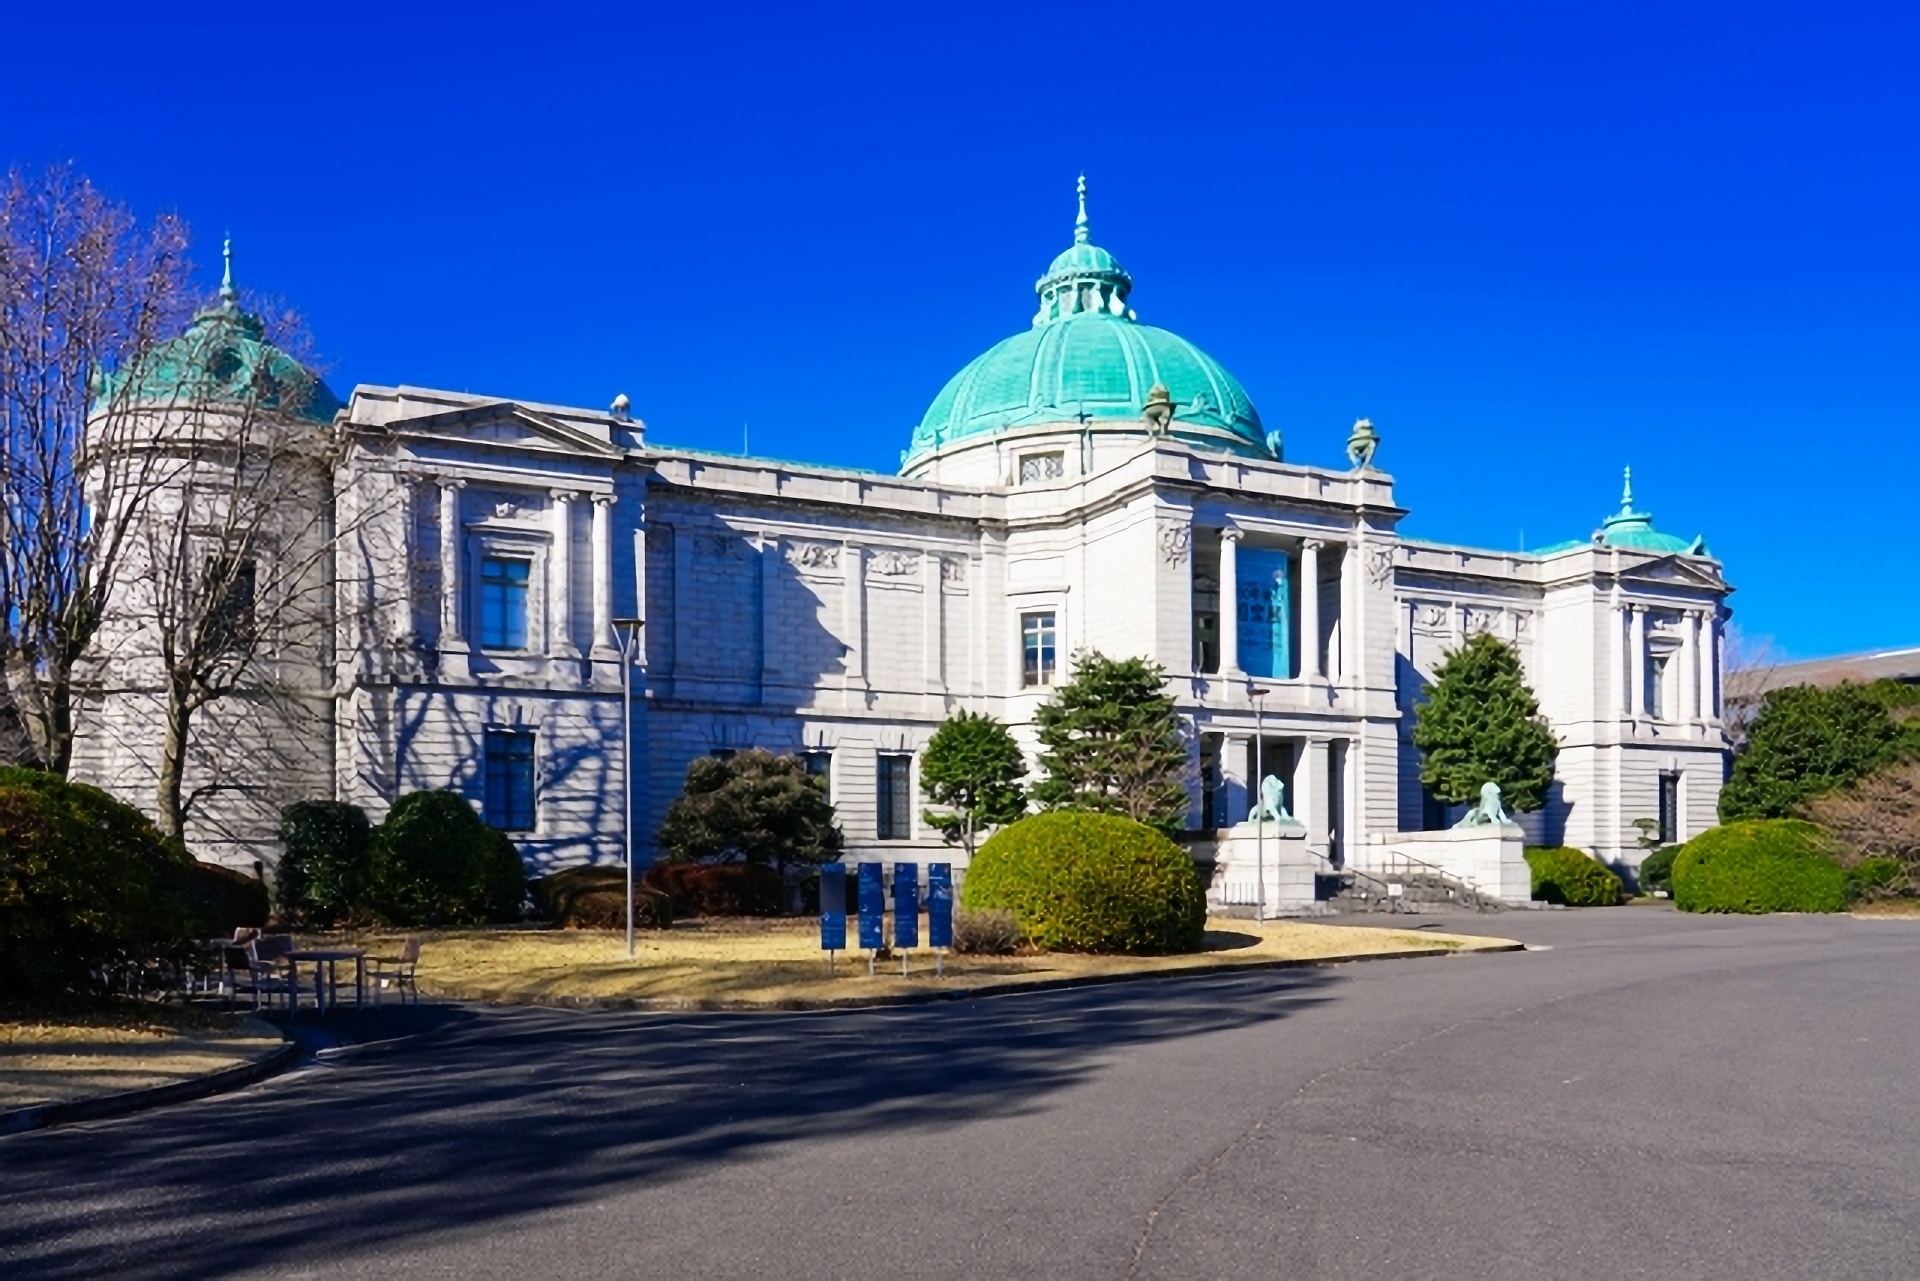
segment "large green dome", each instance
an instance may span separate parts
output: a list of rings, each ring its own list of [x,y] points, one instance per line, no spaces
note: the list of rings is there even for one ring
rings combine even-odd
[[[1139,323],[1126,303],[1133,281],[1111,254],[1089,241],[1083,178],[1074,243],[1056,258],[1036,287],[1040,305],[1031,329],[998,343],[957,373],[933,401],[915,432],[904,460],[908,466],[925,454],[966,439],[1029,426],[1076,421],[1113,425],[1126,421],[1148,430],[1142,416],[1156,387],[1163,388],[1173,404],[1167,434],[1197,445],[1257,458],[1276,458],[1253,403],[1240,383],[1206,352],[1167,330]]]

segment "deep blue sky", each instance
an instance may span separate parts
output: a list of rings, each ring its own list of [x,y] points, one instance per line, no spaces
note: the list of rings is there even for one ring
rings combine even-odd
[[[1236,372],[1295,460],[1335,464],[1354,416],[1374,418],[1411,534],[1504,547],[1585,536],[1616,502],[1623,463],[1663,530],[1706,534],[1737,585],[1737,621],[1796,657],[1920,642],[1912,483],[1920,465],[1920,38],[1912,5],[1664,3],[999,7],[563,6],[365,7],[16,6],[3,25],[14,54],[0,83],[0,164],[74,160],[99,183],[143,211],[174,207],[197,227],[209,285],[229,227],[244,283],[285,295],[307,313],[335,384],[406,382],[597,406],[624,389],[656,442],[738,450],[745,421],[756,453],[889,470],[944,378],[1032,315],[1031,283],[1070,236],[1074,174],[1089,173],[1095,234],[1134,274],[1140,316],[1191,338]]]

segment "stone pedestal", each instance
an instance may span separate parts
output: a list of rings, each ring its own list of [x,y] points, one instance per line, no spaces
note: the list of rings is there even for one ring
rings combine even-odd
[[[1257,825],[1248,821],[1226,831],[1216,843],[1213,879],[1208,892],[1209,906],[1215,910],[1256,908],[1263,900],[1266,916],[1307,914],[1316,910],[1316,876],[1332,871],[1325,859],[1309,850],[1306,827],[1298,822],[1266,819]]]

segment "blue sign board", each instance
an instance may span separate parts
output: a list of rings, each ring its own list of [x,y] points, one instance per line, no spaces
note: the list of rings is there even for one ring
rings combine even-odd
[[[1241,547],[1237,556],[1236,615],[1238,654],[1241,669],[1251,676],[1270,679],[1291,679],[1291,554],[1280,550]]]
[[[952,946],[953,890],[951,865],[946,863],[933,863],[928,866],[928,945],[934,948],[948,948]]]
[[[894,866],[894,946],[903,950],[917,947],[919,940],[919,884],[917,863],[896,862]]]
[[[844,864],[828,863],[820,868],[820,911],[821,949],[831,951],[843,950],[847,947],[846,894],[846,868]]]
[[[859,947],[877,952],[885,946],[883,921],[885,900],[881,863],[860,863],[857,870],[859,933]]]

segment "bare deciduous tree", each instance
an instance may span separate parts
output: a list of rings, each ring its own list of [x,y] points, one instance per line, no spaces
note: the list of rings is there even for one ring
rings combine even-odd
[[[1731,622],[1726,628],[1722,664],[1722,722],[1730,744],[1735,752],[1743,750],[1766,693],[1773,685],[1782,660],[1770,637],[1750,635]]]
[[[71,761],[75,728],[75,671],[96,636],[142,495],[156,482],[151,459],[128,457],[107,468],[92,468],[87,448],[114,452],[129,425],[124,405],[96,396],[101,377],[129,367],[181,328],[193,301],[185,226],[169,214],[142,225],[125,206],[110,200],[67,165],[36,174],[11,171],[0,189],[0,651],[7,707],[0,717],[0,751],[64,774]],[[114,491],[111,515],[97,512],[85,487],[89,472]]]

